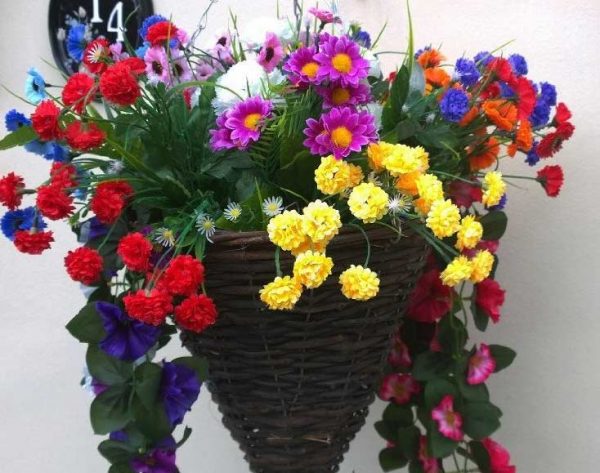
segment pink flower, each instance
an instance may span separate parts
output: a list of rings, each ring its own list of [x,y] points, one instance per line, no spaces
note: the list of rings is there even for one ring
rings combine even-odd
[[[471,207],[476,202],[481,202],[482,198],[482,190],[480,186],[468,183],[459,180],[455,180],[450,182],[448,190],[448,194],[451,199],[457,206],[467,208]]]
[[[210,142],[211,149],[215,151],[235,148],[235,145],[231,137],[232,130],[225,126],[228,118],[228,111],[225,112],[216,118],[216,124],[217,128],[209,131],[211,135]]]
[[[335,23],[339,23],[342,21],[337,17],[335,16],[333,12],[327,10],[315,8],[316,7],[312,7],[307,10],[324,24]]]
[[[324,98],[323,106],[326,108],[341,106],[358,105],[365,104],[371,101],[370,87],[362,82],[357,85],[350,85],[344,86],[339,83],[333,83],[326,87],[318,87],[316,90],[319,95]]]
[[[463,423],[462,416],[453,410],[453,405],[454,397],[451,395],[445,395],[436,408],[433,409],[431,415],[433,420],[437,422],[439,432],[444,436],[455,441],[463,440],[464,434],[461,428]]]
[[[402,339],[399,332],[394,335],[392,344],[392,348],[389,354],[388,359],[388,363],[392,366],[396,368],[410,368],[412,365],[412,360],[407,346]]]
[[[482,343],[473,355],[469,358],[467,378],[467,383],[471,385],[484,383],[491,375],[495,371],[496,365],[495,359],[492,356],[488,345]]]
[[[214,75],[215,71],[214,67],[207,63],[202,62],[197,66],[196,71],[196,80],[201,81],[205,81],[207,80]]]
[[[397,373],[388,375],[382,381],[379,394],[380,398],[385,401],[392,401],[398,404],[404,404],[410,401],[412,396],[419,393],[421,389],[420,384],[409,374],[403,374]]]
[[[309,117],[307,121],[307,128],[303,131],[307,138],[303,143],[313,154],[322,156],[333,154],[338,160],[346,157],[352,152],[360,152],[362,147],[377,140],[377,132],[373,116],[365,111],[357,112],[349,108],[332,108],[328,113],[323,114],[318,121]]]
[[[440,473],[439,463],[437,459],[433,457],[429,456],[428,452],[427,443],[427,439],[425,436],[421,436],[419,440],[419,445],[418,458],[425,473]]]
[[[171,65],[172,69],[170,78],[172,83],[180,83],[187,82],[192,80],[193,76],[188,59],[182,51],[176,50],[171,50]]]
[[[316,50],[311,47],[301,47],[291,54],[287,62],[283,65],[283,70],[287,72],[290,82],[295,85],[305,85],[309,83],[316,83],[319,69],[319,65],[315,58]]]
[[[334,36],[330,36],[322,40],[319,46],[319,52],[314,57],[319,65],[317,74],[317,78],[322,80],[327,79],[333,81],[338,81],[343,85],[358,85],[361,80],[367,77],[370,66],[368,61],[361,57],[359,45],[351,40],[346,36],[338,37]]]
[[[510,453],[500,444],[487,437],[481,442],[487,451],[490,457],[490,473],[516,473],[516,467],[510,464]]]
[[[277,36],[273,33],[269,32],[266,36],[266,40],[260,51],[258,58],[258,62],[268,73],[272,72],[284,56],[283,46]]]
[[[159,46],[155,46],[148,49],[145,54],[144,59],[146,66],[146,71],[148,79],[151,84],[155,85],[161,82],[165,84],[170,84],[170,67],[168,58],[165,49]]]
[[[505,292],[495,280],[488,278],[475,285],[475,302],[492,320],[494,324],[500,321],[500,309],[504,302],[505,298]]]
[[[125,51],[123,51],[123,43],[119,42],[112,44],[109,46],[109,50],[114,61],[117,62],[124,60],[130,57],[128,53]]]

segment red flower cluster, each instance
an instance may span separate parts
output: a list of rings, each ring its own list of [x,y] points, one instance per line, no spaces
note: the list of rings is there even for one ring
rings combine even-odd
[[[22,192],[24,188],[24,182],[23,178],[11,172],[0,179],[0,203],[5,206],[10,210],[14,210],[21,204],[22,198]]]
[[[67,272],[73,280],[89,286],[98,281],[103,268],[103,258],[96,250],[86,247],[82,247],[73,251],[69,251],[64,261]]]
[[[510,464],[510,454],[502,445],[489,438],[486,438],[481,441],[489,456],[490,460],[490,473],[516,473],[516,467]]]
[[[104,38],[100,38],[94,40],[88,44],[84,51],[83,58],[83,62],[89,71],[93,74],[102,74],[108,66],[108,62],[111,56],[109,46],[109,42]]]
[[[119,218],[126,204],[128,198],[133,194],[133,190],[127,182],[123,181],[113,181],[111,182],[105,182],[101,183],[97,186],[96,191],[90,202],[90,207],[100,221],[105,224],[112,224]]]
[[[547,158],[551,157],[561,149],[564,142],[570,139],[573,135],[575,128],[569,121],[573,115],[564,103],[559,103],[556,108],[555,118],[554,116],[553,124],[556,128],[554,132],[547,134],[540,142],[537,148],[537,154],[542,158]]]
[[[68,124],[65,135],[67,142],[71,148],[81,151],[88,151],[99,147],[103,144],[106,137],[105,132],[98,127],[95,123],[85,123],[78,121]]]
[[[404,368],[406,369],[412,367],[412,360],[409,351],[408,347],[404,341],[402,340],[400,332],[397,332],[394,336],[390,353],[388,357],[388,362],[392,367],[397,368]]]
[[[173,311],[172,299],[170,295],[157,289],[154,289],[149,292],[142,290],[127,295],[122,299],[126,310],[129,316],[144,323],[149,324],[154,326],[158,326],[165,322],[167,315]]]
[[[120,241],[117,250],[117,252],[123,262],[129,270],[139,272],[145,272],[149,269],[150,263],[150,258],[152,250],[152,244],[147,240],[145,236],[138,232],[125,235]]]
[[[100,80],[100,90],[104,97],[111,103],[122,106],[128,106],[134,104],[141,95],[140,87],[138,84],[136,72],[136,63],[141,60],[135,58],[134,61],[126,61],[120,62],[111,66],[105,71]]]
[[[414,289],[410,297],[407,310],[407,316],[412,319],[421,322],[432,323],[438,320],[450,311],[452,303],[451,295],[453,290],[441,282],[439,269],[432,269],[421,276]]]
[[[548,196],[555,197],[559,194],[564,182],[564,174],[560,165],[551,165],[550,166],[546,166],[538,171],[537,175],[537,179],[544,188]]]
[[[475,303],[491,318],[494,323],[500,322],[500,307],[504,304],[505,296],[505,291],[500,286],[497,281],[488,278],[475,285],[474,290]]]
[[[59,118],[61,111],[54,103],[52,100],[43,100],[37,107],[31,117],[32,127],[42,141],[50,141],[61,138],[62,134],[59,124]]]
[[[50,175],[50,183],[58,186],[62,188],[74,187],[77,186],[76,176],[77,172],[76,168],[72,165],[62,163],[58,162],[52,164]]]
[[[201,332],[209,326],[215,323],[217,316],[217,310],[212,299],[203,294],[198,295],[192,295],[182,301],[175,309],[175,318],[178,324],[183,328],[197,333]]]
[[[163,21],[155,24],[151,26],[148,30],[146,40],[150,42],[152,46],[157,46],[161,45],[170,40],[175,38],[178,31],[178,28],[172,23],[168,21]]]
[[[95,82],[93,78],[86,74],[82,73],[76,73],[69,78],[63,90],[62,95],[63,102],[65,106],[72,106],[73,110],[78,113],[82,113],[86,106],[93,100],[95,91]]]
[[[28,254],[37,255],[41,254],[45,250],[50,248],[51,244],[54,240],[52,231],[45,232],[20,230],[15,233],[14,244],[18,251]]]
[[[37,189],[36,205],[42,215],[52,220],[59,220],[68,217],[74,209],[73,202],[73,198],[67,194],[64,188],[56,184],[51,184],[42,186]]]
[[[190,296],[196,292],[204,280],[204,267],[202,263],[191,255],[181,255],[172,259],[160,280],[157,287],[173,295],[186,296]]]

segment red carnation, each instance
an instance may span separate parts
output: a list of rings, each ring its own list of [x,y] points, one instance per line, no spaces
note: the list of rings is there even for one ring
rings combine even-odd
[[[482,100],[491,99],[498,97],[501,94],[502,90],[499,83],[496,81],[491,83],[481,92],[480,96]]]
[[[134,71],[125,63],[121,62],[111,66],[105,71],[100,80],[100,90],[104,97],[111,103],[122,106],[128,106],[134,104],[141,95],[141,91]]]
[[[155,46],[163,44],[171,39],[175,38],[178,31],[178,29],[174,24],[169,21],[163,21],[155,24],[151,26],[148,30],[146,38],[148,42],[150,42],[152,46]]]
[[[571,138],[574,132],[575,128],[570,122],[559,123],[556,131],[545,136],[540,142],[537,148],[538,155],[542,158],[547,158],[551,157],[562,148],[563,142]]]
[[[105,132],[98,127],[95,123],[85,123],[78,121],[68,124],[66,131],[66,140],[71,148],[81,151],[88,151],[99,147],[103,144],[106,137]]]
[[[28,254],[37,255],[50,248],[51,244],[54,240],[52,231],[44,232],[19,230],[15,233],[14,240],[14,244],[18,251]]]
[[[510,464],[510,454],[502,445],[489,438],[484,438],[481,442],[485,449],[486,449],[490,459],[489,473],[516,473],[516,467]]]
[[[568,107],[563,103],[559,103],[556,108],[555,116],[554,118],[554,122],[559,125],[568,122],[572,118],[572,114]]]
[[[93,100],[94,96],[95,82],[93,78],[86,74],[82,73],[76,73],[69,78],[63,90],[62,95],[63,103],[67,106],[72,106],[74,111],[78,113],[82,113],[86,106]]]
[[[139,75],[145,73],[146,68],[146,64],[141,58],[135,57],[131,57],[123,60],[118,63],[121,67],[127,66],[134,74]]]
[[[500,58],[494,58],[487,66],[489,71],[494,73],[501,81],[507,82],[511,82],[514,78],[513,71],[512,67],[510,63],[507,59],[498,57]]]
[[[518,98],[518,102],[517,106],[520,120],[527,120],[531,116],[536,104],[536,91],[532,82],[524,76],[519,76],[511,86],[515,92]]]
[[[74,209],[72,197],[66,194],[63,188],[50,184],[41,187],[37,189],[37,193],[36,204],[41,214],[46,217],[52,220],[59,220],[68,217]]]
[[[120,241],[117,250],[117,252],[120,257],[129,270],[140,272],[148,271],[150,258],[152,250],[152,245],[145,236],[138,232],[125,235]]]
[[[73,280],[89,286],[98,281],[103,268],[103,258],[96,250],[86,247],[82,247],[73,251],[69,251],[64,261],[67,272]]]
[[[77,172],[76,168],[72,165],[62,163],[58,162],[53,162],[50,173],[50,183],[60,188],[71,188],[77,186],[76,176]]]
[[[204,280],[204,267],[202,263],[191,255],[181,255],[172,259],[159,282],[159,287],[173,295],[189,296],[197,291],[199,286]]]
[[[0,203],[7,207],[10,210],[14,210],[21,204],[24,187],[24,182],[23,178],[11,172],[0,179]]]
[[[548,196],[555,197],[559,194],[564,181],[564,174],[560,165],[550,165],[539,170],[537,174],[537,179],[544,188]]]
[[[133,194],[133,190],[127,182],[123,181],[113,181],[111,182],[105,182],[98,185],[95,193],[91,200],[90,205],[91,209],[102,223],[107,224],[112,224],[119,218],[126,204],[128,198]]]
[[[50,141],[61,138],[62,132],[59,125],[59,118],[61,111],[51,100],[43,100],[37,107],[31,117],[32,127],[38,135],[41,140]]]
[[[450,310],[452,303],[451,295],[453,290],[441,282],[439,270],[433,269],[423,274],[417,283],[410,297],[407,310],[407,316],[412,319],[421,322],[432,323],[438,320],[442,317]]]
[[[104,38],[98,38],[89,43],[85,49],[83,56],[83,62],[89,71],[94,74],[102,74],[108,66],[108,62],[111,57],[109,46],[109,42]]]
[[[172,300],[170,295],[156,289],[154,289],[149,292],[145,290],[140,290],[134,293],[130,293],[123,298],[123,302],[126,310],[129,316],[144,323],[156,326],[160,325],[165,322],[167,315],[173,311]]]
[[[500,316],[500,309],[504,302],[505,298],[505,292],[495,280],[488,278],[479,283],[474,286],[475,298],[475,302],[492,320],[495,323],[499,322]]]
[[[178,325],[187,330],[199,333],[211,325],[215,323],[217,315],[217,310],[212,299],[203,294],[198,295],[193,295],[182,301],[180,305],[175,308],[175,318]]]
[[[129,183],[123,180],[116,180],[102,183],[98,185],[98,190],[113,192],[121,195],[128,198],[133,194],[133,190]]]

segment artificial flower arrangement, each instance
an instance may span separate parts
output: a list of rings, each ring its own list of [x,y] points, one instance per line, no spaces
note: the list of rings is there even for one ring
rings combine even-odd
[[[529,167],[554,156],[574,132],[570,113],[550,83],[531,81],[524,57],[483,52],[445,67],[442,52],[430,47],[414,52],[411,33],[403,66],[386,77],[380,72],[376,39],[355,23],[345,24],[335,12],[311,8],[306,16],[299,10],[294,17],[240,22],[233,15],[228,29],[201,47],[171,21],[157,14],[147,19],[139,32],[143,45],[136,50],[89,37],[82,52],[83,70],[69,77],[57,96],[35,69],[28,74],[26,97],[36,107],[30,117],[12,109],[6,116],[7,135],[0,143],[1,150],[20,146],[51,161],[48,179],[38,186],[26,185],[24,178],[11,172],[0,179],[0,202],[9,209],[0,222],[3,233],[19,252],[35,255],[48,250],[55,239],[46,222],[64,220],[72,227],[82,245],[65,256],[64,263],[70,278],[84,285],[89,301],[66,327],[76,339],[89,345],[86,361],[92,391],[91,422],[95,434],[110,436],[98,448],[111,464],[110,473],[176,473],[175,452],[189,436],[189,427],[178,442],[173,436],[208,376],[206,362],[193,355],[165,362],[157,353],[179,329],[199,334],[218,323],[219,308],[206,289],[204,260],[219,232],[265,231],[272,243],[274,278],[257,293],[268,317],[286,317],[301,302],[304,294],[322,286],[337,263],[326,250],[345,227],[363,232],[369,253],[369,229],[380,226],[399,238],[407,232],[425,240],[431,249],[424,271],[417,281],[404,317],[391,342],[387,370],[378,393],[389,405],[375,428],[388,443],[379,456],[385,472],[409,465],[411,472],[438,473],[449,458],[458,472],[514,473],[507,450],[489,437],[500,427],[501,410],[490,402],[486,379],[510,364],[516,354],[509,348],[485,343],[469,344],[469,326],[485,332],[489,322],[498,323],[505,293],[495,278],[498,242],[506,227],[507,179],[499,170],[501,161],[523,155]],[[339,291],[357,305],[378,297],[380,277],[367,263],[340,268]],[[558,195],[564,179],[558,165],[545,165],[534,178],[551,197]],[[278,260],[291,252],[294,267],[284,275]]]

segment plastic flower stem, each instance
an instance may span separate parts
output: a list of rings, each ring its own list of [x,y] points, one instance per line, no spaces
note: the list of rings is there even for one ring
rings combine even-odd
[[[430,172],[432,173],[454,178],[454,179],[462,181],[471,184],[479,185],[479,183],[471,180],[462,178],[453,174],[444,172],[443,171],[431,170]]]
[[[465,282],[462,282],[459,293],[459,301],[461,306],[461,310],[463,314],[463,318],[464,322],[466,328],[468,324],[468,317],[464,303],[463,293],[465,286]]]
[[[107,234],[103,240],[98,247],[97,249],[98,253],[111,236],[113,232],[117,225],[117,223],[116,223],[112,225]]]
[[[282,275],[280,259],[280,248],[281,247],[277,246],[275,251],[274,258],[276,271],[276,275],[279,277],[283,276]]]
[[[502,177],[505,178],[519,179],[534,180],[534,181],[538,179],[533,177],[527,176],[509,175],[504,175],[503,173]]]
[[[363,235],[366,241],[367,245],[367,253],[364,265],[365,268],[367,268],[369,264],[371,255],[371,247],[369,237],[361,226],[356,224],[351,223],[347,225],[357,228]]]
[[[460,473],[461,469],[458,462],[455,451],[454,453],[453,451],[452,456],[455,466]]]

